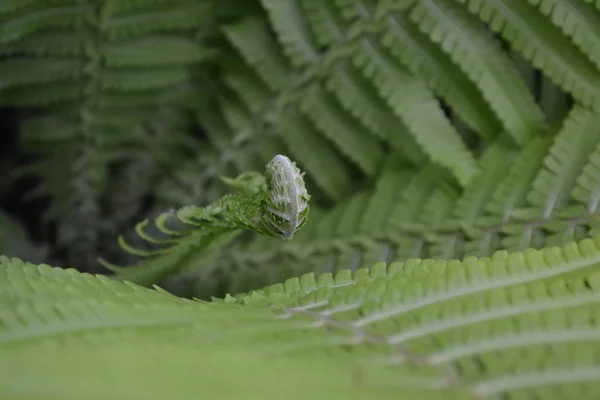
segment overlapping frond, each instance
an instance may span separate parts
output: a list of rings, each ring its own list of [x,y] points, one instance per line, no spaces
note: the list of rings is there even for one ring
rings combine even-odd
[[[51,197],[53,202],[46,216],[58,224],[57,246],[68,250],[72,262],[88,267],[94,264],[98,249],[102,212],[100,202],[106,192],[109,168],[126,160],[144,145],[147,125],[160,107],[161,94],[177,85],[190,81],[194,66],[213,55],[209,49],[191,38],[191,29],[196,28],[209,9],[210,2],[189,0],[172,3],[156,1],[93,2],[73,0],[66,1],[36,1],[5,4],[0,10],[0,54],[8,56],[0,62],[0,101],[2,105],[36,108],[37,114],[28,117],[22,125],[20,136],[22,150],[36,153],[40,159],[24,169],[42,180],[33,195]]]
[[[370,26],[375,26],[371,16],[353,27],[340,29],[345,17],[336,6],[329,4],[307,4],[297,1],[284,3],[264,1],[267,16],[256,15],[247,17],[225,28],[227,38],[255,71],[271,93],[273,106],[266,106],[256,117],[273,126],[284,142],[290,134],[281,128],[288,126],[277,121],[289,119],[287,113],[310,120],[314,125],[316,135],[329,139],[337,151],[356,163],[366,176],[372,176],[381,166],[375,161],[382,156],[380,140],[398,149],[416,143],[433,161],[452,169],[463,183],[468,181],[476,169],[472,158],[434,97],[419,79],[411,77],[383,48]],[[273,38],[267,28],[267,20],[276,32]],[[327,167],[315,164],[322,171],[329,171]],[[331,188],[324,186],[324,190],[333,196]],[[289,141],[290,153],[296,151]],[[340,158],[332,153],[327,159]],[[238,91],[238,97],[248,97]],[[330,185],[331,181],[320,184]],[[311,127],[304,122],[303,127]]]
[[[343,270],[333,274],[305,274],[256,291],[206,302],[178,298],[157,287],[151,289],[67,270],[27,264],[17,259],[0,258],[0,305],[3,311],[0,332],[0,369],[5,378],[0,385],[0,394],[27,399],[50,394],[66,399],[85,398],[88,393],[115,398],[145,395],[187,398],[217,395],[232,398],[248,395],[284,395],[288,398],[365,398],[414,398],[465,399],[498,396],[546,397],[549,391],[562,397],[592,398],[599,388],[597,361],[600,350],[598,317],[600,237],[558,247],[512,253],[501,251],[485,258],[469,257],[463,260],[414,259],[406,262],[381,263],[355,271]],[[98,373],[110,380],[112,385],[95,385]],[[148,354],[153,354],[161,362],[148,362]],[[114,369],[115,361],[129,368]]]
[[[559,86],[564,90],[572,94],[574,98],[583,104],[598,109],[600,105],[600,71],[585,53],[564,34],[562,30],[533,5],[534,1],[506,0],[456,0],[458,4],[462,4],[472,13],[479,16],[481,20],[487,23],[489,27],[500,34],[535,67],[540,69]],[[558,24],[568,30],[569,21],[565,19],[564,24]]]
[[[380,176],[373,188],[361,191],[324,214],[312,219],[292,242],[277,245],[265,238],[235,244],[228,248],[213,265],[218,270],[228,271],[230,291],[246,290],[257,282],[274,282],[305,272],[334,272],[344,268],[354,269],[379,261],[403,260],[415,257],[453,259],[468,256],[485,256],[502,249],[518,251],[531,247],[538,248],[551,245],[561,245],[571,240],[584,238],[595,232],[598,201],[597,134],[597,114],[577,106],[553,132],[555,137],[537,137],[520,149],[508,134],[501,136],[484,151],[479,161],[481,171],[464,190],[440,166],[429,164],[416,168],[396,154],[390,156],[384,165]],[[179,278],[194,282],[193,274]]]

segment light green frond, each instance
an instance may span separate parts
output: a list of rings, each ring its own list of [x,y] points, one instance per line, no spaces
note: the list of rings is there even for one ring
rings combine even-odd
[[[588,56],[595,65],[600,68],[600,10],[582,3],[576,0],[559,1],[555,0],[529,0],[530,3],[538,6],[541,12],[549,18],[558,27],[563,31],[565,35],[569,36],[576,45],[580,47],[581,51]]]
[[[443,113],[438,103],[430,92],[421,81],[411,76],[375,43],[367,39],[360,41],[360,50],[353,55],[353,61],[374,84],[382,98],[385,98],[395,115],[401,118],[417,142],[425,151],[433,161],[452,170],[461,184],[466,185],[477,171],[477,167],[474,160],[455,130]]]
[[[486,207],[486,211],[494,217],[485,218],[485,223],[499,224],[509,220],[512,211],[526,205],[526,198],[529,191],[536,176],[539,172],[543,165],[543,161],[548,153],[551,144],[551,140],[547,138],[536,138],[531,141],[514,159],[509,168],[504,171],[505,176],[498,184],[489,202]]]
[[[386,398],[400,395],[405,398],[465,399],[490,396],[544,397],[550,392],[588,398],[599,389],[597,380],[599,276],[596,265],[600,259],[600,238],[553,248],[513,253],[497,252],[491,257],[448,261],[431,259],[377,264],[352,273],[348,270],[316,276],[310,273],[249,293],[203,302],[177,298],[158,288],[151,289],[45,265],[37,266],[2,257],[0,261],[0,300],[3,322],[0,332],[0,370],[5,379],[0,384],[0,392],[4,397],[36,398],[40,393],[65,399],[88,398],[90,392],[103,397],[175,396],[182,399],[215,396],[240,399],[249,392],[264,397],[283,395],[288,398]],[[110,380],[110,385],[95,383],[99,374]],[[150,353],[160,362],[147,361]],[[114,369],[115,361],[126,368]]]
[[[572,190],[571,195],[574,200],[584,206],[588,214],[595,214],[599,211],[600,203],[600,143],[596,145],[595,150],[591,153],[587,162],[583,168],[582,174],[578,177],[576,186]]]
[[[516,153],[515,148],[501,138],[487,148],[480,160],[480,168],[482,172],[474,178],[471,185],[466,188],[461,198],[457,202],[453,213],[457,223],[466,226],[474,226],[478,218],[484,211],[491,198],[496,191],[497,186],[511,166]]]
[[[257,17],[246,17],[233,24],[225,26],[223,30],[227,38],[246,61],[259,75],[267,86],[273,91],[279,90],[285,87],[289,79],[289,64],[280,50],[276,42],[269,34],[264,23]]]
[[[300,103],[300,107],[325,136],[331,140],[346,156],[356,162],[368,176],[374,176],[378,169],[383,154],[381,144],[373,137],[365,134],[358,121],[349,118],[335,98],[316,85],[307,89]]]
[[[587,106],[600,107],[600,72],[590,60],[547,18],[527,2],[519,0],[456,0],[457,3],[465,5],[471,13],[478,15],[493,30],[500,33],[503,37],[535,67],[540,69],[560,87],[574,96],[578,101]]]
[[[531,191],[528,195],[528,201],[540,209],[540,217],[545,218],[551,215],[553,211],[565,206],[569,199],[569,195],[588,158],[594,150],[600,139],[597,133],[597,128],[600,121],[600,114],[577,106],[570,113],[564,122],[560,131],[554,139],[554,144],[544,162],[544,167],[539,173],[535,180]]]
[[[500,122],[492,112],[481,94],[462,72],[441,49],[429,40],[425,34],[421,33],[416,25],[409,20],[408,16],[392,14],[385,19],[386,26],[381,38],[383,45],[402,63],[415,75],[422,79],[439,95],[443,98],[462,119],[486,139],[493,139],[502,129]]]
[[[315,38],[310,31],[305,20],[299,0],[292,0],[283,2],[276,0],[261,0],[261,3],[268,13],[271,24],[275,31],[284,51],[293,65],[297,67],[309,65],[315,62],[319,56],[317,49],[317,44]]]
[[[499,45],[487,32],[485,26],[475,19],[461,6],[444,1],[429,0],[418,2],[411,11],[410,17],[431,40],[439,45],[461,68],[480,89],[482,94],[490,106],[496,113],[506,129],[518,144],[522,145],[528,141],[530,137],[543,129],[544,118],[542,113],[508,57],[501,50]]]
[[[283,132],[282,139],[286,144],[292,154],[298,159],[306,160],[305,163],[307,170],[312,175],[315,182],[333,199],[340,200],[349,189],[350,181],[350,177],[345,173],[345,167],[341,159],[335,156],[333,150],[328,144],[323,142],[321,138],[315,131],[306,119],[299,115],[294,115],[290,113],[282,117],[278,123],[278,129]]]

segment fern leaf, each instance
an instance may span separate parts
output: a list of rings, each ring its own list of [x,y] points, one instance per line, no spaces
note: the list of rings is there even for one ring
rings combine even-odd
[[[288,113],[280,118],[278,125],[279,131],[283,133],[282,139],[295,157],[304,160],[308,171],[313,175],[313,178],[326,193],[332,198],[337,200],[341,199],[348,190],[350,183],[349,176],[344,173],[345,167],[341,160],[334,153],[333,149],[318,136],[314,130],[305,119],[301,116]]]
[[[39,59],[35,58],[26,58],[13,58],[0,62],[0,79],[3,87],[19,86],[37,83],[44,83],[65,80],[73,80],[82,76],[84,63],[78,59],[52,58],[45,58],[44,63],[40,63]]]
[[[474,226],[478,218],[484,210],[494,192],[498,182],[502,180],[506,170],[510,168],[515,154],[515,149],[505,143],[501,139],[487,148],[480,161],[481,172],[465,190],[463,195],[457,202],[453,213],[459,223],[465,226]]]
[[[176,1],[165,0],[104,0],[104,4],[103,11],[105,16],[108,17],[134,11],[138,9],[155,8],[171,4],[185,3],[189,0],[174,0]]]
[[[409,184],[402,188],[401,200],[396,205],[390,217],[389,222],[392,227],[401,230],[407,225],[414,221],[418,218],[422,211],[427,199],[437,186],[446,181],[447,177],[441,170],[439,166],[431,163],[419,170],[411,180]]]
[[[600,41],[600,15],[599,10],[578,1],[569,0],[565,1],[547,0],[529,0],[530,3],[538,6],[540,10],[544,15],[549,16],[551,21],[564,32],[564,34],[572,38],[572,40],[590,59],[600,69],[600,47],[598,44]]]
[[[467,5],[470,12],[477,15],[485,22],[489,23],[490,28],[499,33],[519,52],[537,68],[541,69],[551,80],[564,90],[570,93],[582,104],[596,108],[600,107],[600,72],[589,59],[584,56],[578,48],[573,45],[556,26],[529,3],[518,0],[455,0],[459,3]]]
[[[456,113],[471,127],[486,139],[492,139],[501,131],[502,127],[500,122],[494,114],[479,91],[466,77],[440,48],[433,43],[404,15],[390,15],[386,20],[386,27],[381,38],[383,45],[402,63],[414,74],[424,80],[439,96],[443,97]]]
[[[150,90],[164,88],[169,88],[189,78],[190,71],[184,67],[167,67],[165,68],[156,68],[123,70],[108,70],[101,74],[101,84],[104,89],[109,89],[126,91],[145,90]]]
[[[393,115],[389,107],[379,96],[371,83],[349,62],[342,58],[325,67],[333,70],[324,79],[326,88],[333,93],[346,110],[363,123],[365,127],[376,136],[389,142],[394,148],[405,149],[404,156],[418,163],[424,161],[424,154],[412,137],[408,135],[405,128],[397,128],[403,125],[402,121]],[[343,20],[332,3],[304,1],[301,3],[306,12],[306,17],[320,45],[330,46],[330,54],[334,54],[338,48],[342,52],[350,39],[348,35],[348,29],[342,26]]]
[[[101,30],[106,37],[110,39],[116,39],[139,36],[159,32],[165,32],[178,31],[192,29],[198,26],[199,21],[203,21],[205,17],[212,12],[210,3],[197,1],[185,1],[170,7],[160,7],[156,8],[148,7],[141,10],[135,10],[135,12],[113,14],[109,10],[102,24]]]
[[[280,50],[276,43],[270,36],[263,22],[258,17],[247,17],[233,24],[227,25],[223,29],[228,39],[260,76],[266,85],[273,91],[279,90],[285,87],[289,80],[289,65],[287,60]]]
[[[388,159],[383,168],[383,172],[377,181],[371,202],[364,213],[360,228],[361,231],[373,234],[378,233],[387,223],[395,205],[399,202],[402,190],[408,183],[413,176],[400,160],[392,154]]]
[[[583,0],[587,3],[590,4],[594,4],[599,11],[600,9],[600,1],[596,0]]]
[[[346,115],[336,99],[319,87],[315,85],[306,90],[301,102],[301,108],[312,120],[315,125],[344,153],[353,160],[370,176],[374,176],[378,169],[380,160],[382,156],[381,145],[371,136],[367,136],[360,128],[358,122],[351,119]]]
[[[438,103],[420,81],[407,74],[400,65],[396,63],[377,44],[365,39],[361,43],[353,57],[353,61],[374,84],[377,88],[382,98],[386,100],[397,116],[403,119],[410,132],[433,161],[453,171],[459,181],[464,185],[473,177],[477,170],[475,161],[452,126],[442,113]]]
[[[500,51],[500,47],[486,32],[484,26],[467,13],[462,7],[442,1],[428,0],[417,4],[411,11],[410,18],[418,24],[421,31],[428,34],[431,40],[439,44],[474,82],[479,86],[484,97],[497,114],[507,130],[518,144],[522,145],[543,128],[544,117],[510,60]]]
[[[109,44],[104,53],[107,67],[151,67],[156,66],[179,65],[193,63],[201,61],[210,56],[208,50],[190,40],[183,37],[171,36],[145,36],[141,38],[130,39]],[[160,52],[156,51],[157,47],[165,50]]]
[[[0,392],[4,397],[36,398],[41,394],[67,399],[88,398],[90,389],[97,396],[114,398],[160,396],[184,398],[203,396],[242,397],[249,391],[264,398],[276,393],[291,398],[327,399],[332,397],[385,399],[400,393],[407,399],[428,397],[464,399],[489,396],[547,397],[550,391],[563,397],[592,397],[600,387],[597,377],[599,276],[595,267],[600,257],[600,237],[558,247],[514,253],[498,252],[489,258],[470,257],[462,261],[426,260],[375,264],[371,268],[319,275],[306,274],[255,291],[205,302],[178,298],[157,287],[150,289],[67,270],[26,264],[16,259],[0,258],[0,300],[3,322],[0,330],[2,382]],[[98,374],[109,378],[112,385],[96,384]],[[148,362],[148,354],[156,354],[162,362]],[[115,372],[115,361],[129,367]],[[75,365],[78,385],[72,385]]]
[[[544,159],[548,152],[551,142],[548,138],[536,138],[523,148],[520,154],[516,156],[504,179],[500,181],[492,197],[486,207],[486,211],[495,216],[490,219],[485,218],[485,223],[498,224],[508,221],[511,215],[512,211],[517,209],[526,205],[526,198],[529,191],[536,176],[542,167]]]
[[[83,27],[86,23],[91,11],[88,5],[84,4],[79,5],[71,1],[61,6],[60,4],[54,7],[41,7],[37,4],[32,4],[32,6],[20,8],[13,11],[0,13],[0,43],[4,43],[18,40],[28,35],[36,33],[48,28],[78,28]]]
[[[541,217],[545,218],[551,215],[553,211],[564,206],[568,200],[569,193],[576,184],[576,180],[583,168],[586,161],[593,151],[600,140],[596,131],[600,115],[580,107],[576,107],[572,110],[555,139],[549,154],[544,161],[545,168],[540,171],[533,184],[533,188],[528,196],[528,200],[531,204],[540,208]]]
[[[0,104],[23,107],[36,106],[45,106],[63,101],[76,100],[81,94],[82,88],[79,82],[51,82],[53,83],[39,84],[32,86],[20,86],[3,89],[0,99]]]
[[[20,54],[42,56],[84,56],[86,44],[92,39],[87,35],[83,34],[77,35],[73,35],[69,30],[63,30],[49,31],[47,30],[42,33],[29,35],[19,40],[5,44],[0,44],[0,54],[7,55],[16,55]]]
[[[316,41],[309,29],[297,0],[292,0],[284,2],[273,0],[261,0],[261,3],[268,13],[271,24],[277,33],[278,40],[280,41],[286,54],[294,66],[299,67],[309,65],[317,60],[320,54],[314,49],[318,48]]]
[[[583,168],[583,172],[577,179],[577,185],[572,189],[571,197],[576,201],[584,205],[588,214],[596,214],[600,205],[600,144],[597,144],[594,152],[590,154],[588,161]]]

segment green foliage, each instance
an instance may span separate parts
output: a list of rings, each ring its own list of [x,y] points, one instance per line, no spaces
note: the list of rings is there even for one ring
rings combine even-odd
[[[175,211],[166,212],[157,217],[154,226],[164,238],[156,238],[145,231],[149,223],[147,219],[137,224],[135,230],[139,237],[149,244],[158,245],[156,249],[148,250],[136,249],[127,244],[122,236],[118,240],[124,250],[136,256],[145,257],[149,260],[135,267],[120,268],[101,261],[104,266],[116,272],[116,279],[126,280],[145,285],[149,285],[175,273],[191,269],[214,260],[221,248],[240,234],[242,229],[247,229],[269,237],[291,240],[296,232],[307,222],[310,196],[306,191],[302,173],[287,156],[276,155],[266,167],[264,176],[256,172],[246,172],[234,179],[224,178],[225,182],[239,190],[241,195],[226,195],[216,202],[205,207],[187,206]],[[172,228],[174,222],[184,226]]]
[[[0,258],[0,302],[2,323],[0,331],[0,395],[9,398],[102,398],[173,397],[181,399],[204,397],[237,398],[257,397],[316,398],[431,398],[590,398],[600,389],[598,376],[599,328],[598,323],[600,236],[564,246],[516,253],[498,252],[489,258],[468,257],[462,261],[426,260],[376,264],[371,268],[320,275],[309,274],[257,291],[210,302],[180,299],[158,288],[150,289],[77,272],[23,263],[17,259]],[[85,363],[86,368],[72,368]]]
[[[30,243],[14,217],[0,220],[0,251],[37,263],[34,251],[49,248],[41,257],[48,263],[93,271],[98,254],[126,268],[102,262],[115,273],[111,279],[4,260],[0,275],[0,350],[0,392],[12,398],[161,397],[255,397],[376,398],[431,396],[442,398],[591,398],[598,389],[596,302],[600,192],[600,3],[595,0],[248,0],[11,0],[0,3],[0,103],[18,110],[18,150],[0,160],[0,171],[12,170],[17,190],[0,183],[0,201],[36,179],[29,196],[50,199],[43,216],[26,225],[51,243]],[[306,178],[288,159],[275,154],[287,154],[307,171]],[[22,376],[37,385],[19,385]],[[255,172],[270,163],[264,176]]]
[[[0,103],[5,106],[34,107],[37,113],[22,120],[20,136],[22,150],[37,155],[36,160],[21,170],[41,180],[31,196],[51,196],[52,203],[46,214],[46,220],[58,223],[57,248],[68,249],[70,263],[93,266],[100,247],[99,228],[106,213],[103,209],[111,168],[129,161],[130,154],[144,146],[152,117],[161,108],[161,99],[172,87],[192,81],[193,67],[211,55],[210,49],[194,39],[193,32],[210,9],[210,2],[184,0],[173,3],[161,1],[100,1],[59,1],[10,2],[0,7],[0,54],[7,57],[0,61]],[[115,234],[114,228],[104,233]]]

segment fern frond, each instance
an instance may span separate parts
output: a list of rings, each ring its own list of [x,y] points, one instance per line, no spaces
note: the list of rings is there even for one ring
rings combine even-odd
[[[44,63],[40,63],[39,58],[26,58],[14,58],[3,61],[0,65],[0,78],[3,88],[7,88],[29,84],[44,83],[68,80],[74,80],[80,78],[83,74],[84,62],[76,59],[62,58],[45,58]]]
[[[278,155],[267,165],[264,176],[254,172],[248,172],[239,176],[234,180],[225,180],[241,191],[242,195],[228,195],[216,202],[205,207],[188,206],[181,208],[177,211],[164,213],[156,218],[155,225],[161,237],[157,238],[145,232],[148,221],[143,221],[136,226],[136,232],[145,241],[152,245],[161,245],[151,250],[137,249],[127,244],[122,236],[118,242],[124,250],[134,255],[148,258],[147,262],[137,267],[119,268],[102,261],[104,266],[117,272],[116,279],[128,280],[147,285],[158,282],[168,275],[199,266],[216,255],[217,251],[233,239],[244,229],[249,229],[264,235],[290,240],[298,229],[306,223],[309,210],[308,202],[310,198],[304,186],[303,175],[294,164],[285,156]],[[166,226],[173,217],[179,226],[174,229]]]
[[[338,100],[350,114],[361,121],[366,128],[377,137],[388,142],[396,149],[404,149],[403,155],[406,159],[410,159],[416,163],[423,162],[425,156],[420,148],[406,130],[402,121],[393,115],[389,107],[378,94],[372,83],[368,81],[352,63],[344,59],[338,60],[333,56],[333,65],[324,67],[334,71],[324,78],[324,85]],[[315,38],[321,46],[330,46],[343,47],[342,43],[347,42],[350,38],[348,30],[343,24],[343,18],[337,11],[333,3],[302,1],[301,6],[306,13],[306,17],[309,27],[315,34]]]
[[[549,18],[557,27],[561,28],[565,35],[569,36],[576,45],[580,47],[581,51],[588,56],[595,65],[600,69],[600,45],[598,44],[600,40],[600,10],[577,1],[569,0],[565,1],[547,0],[529,0],[530,3],[538,6],[541,12]]]
[[[74,35],[68,30],[61,30],[49,31],[51,30],[41,33],[29,35],[19,40],[0,45],[0,54],[5,55],[11,55],[15,54],[43,56],[82,56],[85,52],[86,45],[90,42],[90,38],[87,34]]]
[[[143,36],[145,37],[125,40],[109,44],[104,52],[105,62],[108,67],[151,67],[173,65],[182,65],[194,63],[204,60],[212,54],[209,51],[196,43],[184,37],[172,36]],[[165,50],[160,52],[156,51],[157,47]]]
[[[572,189],[588,158],[594,150],[600,139],[597,133],[597,127],[600,120],[600,113],[596,113],[577,106],[572,110],[562,126],[561,130],[554,139],[554,144],[544,162],[545,168],[541,170],[533,184],[532,190],[528,196],[528,200],[531,204],[540,208],[542,218],[548,217],[553,211],[562,207],[567,203],[569,194]]]
[[[194,29],[213,12],[211,2],[203,1],[186,0],[177,2],[174,6],[170,3],[153,7],[153,3],[143,4],[144,8],[140,7],[126,9],[111,7],[110,3],[103,9],[101,31],[104,36],[110,39],[122,39],[160,32],[169,32]]]
[[[78,0],[69,1],[65,0],[65,2],[59,2],[55,4],[46,4],[43,2],[22,2],[24,7],[14,8],[6,8],[0,11],[0,43],[5,43],[15,41],[25,37],[28,35],[35,34],[47,29],[65,28],[74,29],[82,28],[87,22],[91,15],[92,10],[89,4],[82,4]]]
[[[283,2],[275,0],[261,0],[261,3],[267,11],[271,25],[277,33],[277,37],[290,61],[293,66],[298,67],[309,65],[313,63],[319,58],[319,54],[316,39],[311,33],[303,16],[299,1],[295,0]]]
[[[95,5],[85,1],[29,1],[18,7],[7,7],[0,14],[0,53],[12,55],[0,63],[0,100],[4,106],[36,106],[35,115],[23,124],[22,147],[41,155],[37,165],[27,169],[42,178],[42,185],[32,193],[47,196],[60,205],[51,204],[46,219],[59,224],[57,242],[72,249],[80,247],[85,260],[70,259],[82,266],[96,258],[102,210],[100,204],[105,191],[109,167],[127,158],[132,150],[137,152],[144,141],[145,125],[156,113],[162,93],[192,79],[192,66],[211,56],[211,50],[188,38],[192,26],[211,3],[187,0],[174,3],[140,2],[115,6],[113,1]],[[187,17],[187,25],[179,20]]]
[[[500,47],[486,31],[484,26],[471,16],[463,7],[442,1],[429,0],[417,3],[410,13],[411,19],[417,23],[421,31],[428,34],[432,41],[439,43],[440,47],[451,56],[453,61],[458,64],[474,83],[479,86],[484,97],[497,114],[507,130],[518,144],[525,144],[533,134],[542,130],[544,122],[543,114],[507,56],[500,51]]]
[[[387,25],[381,37],[382,44],[403,64],[413,73],[429,85],[439,96],[443,97],[456,113],[468,124],[486,139],[492,139],[502,130],[502,125],[478,90],[442,50],[428,39],[426,35],[419,31],[418,27],[409,20],[408,16],[391,14],[385,21]]]
[[[341,100],[349,90],[347,81],[332,77],[339,68],[350,75],[354,69],[365,77],[365,88],[360,91],[376,92],[386,102],[397,119],[403,122],[416,141],[433,160],[455,171],[460,180],[464,183],[468,181],[476,169],[471,155],[464,147],[457,134],[443,115],[436,100],[417,79],[412,79],[378,44],[368,37],[343,37],[331,46],[326,56],[315,59],[309,54],[319,54],[318,44],[307,26],[308,22],[302,14],[303,9],[293,2],[285,5],[265,4],[273,23],[280,24],[284,38],[280,37],[282,46],[275,42],[258,16],[247,17],[225,29],[227,37],[275,95],[274,101],[292,109],[294,99],[298,99],[304,114],[321,128],[322,134],[331,138],[341,152],[356,160],[361,156],[356,149],[349,150],[348,143],[373,142],[367,146],[373,149],[370,153],[375,154],[375,141],[360,138],[355,130],[352,142],[339,135],[349,130],[341,126],[355,124],[350,116],[345,115],[346,122],[340,121],[342,114],[331,108],[327,111],[318,105],[317,98],[321,103],[336,104],[326,100],[326,96],[310,98],[318,93],[324,93],[321,82]],[[340,100],[341,105],[366,125],[377,137],[386,137],[394,147],[401,148],[399,137],[385,126],[373,124],[373,112],[359,110],[358,101]],[[279,21],[290,13],[296,13],[296,24],[282,26]],[[363,160],[358,163],[368,175],[373,173],[374,165]],[[432,136],[439,143],[444,143],[444,152],[433,145]],[[304,71],[297,70],[312,61],[317,61]],[[418,107],[421,112],[411,111],[410,107]],[[354,68],[347,67],[348,61],[352,61]],[[419,119],[425,115],[429,116],[427,121]],[[379,67],[376,76],[373,67]],[[422,98],[421,102],[415,102],[415,98]],[[267,121],[278,117],[268,116]],[[341,53],[348,60],[341,60]]]
[[[453,171],[461,184],[466,185],[477,171],[477,167],[471,153],[466,148],[454,128],[443,114],[440,106],[421,81],[410,76],[377,44],[369,40],[362,40],[358,51],[354,54],[353,61],[374,84],[382,97],[386,99],[395,114],[402,119],[415,139],[433,161]]]
[[[374,189],[359,193],[335,207],[311,231],[310,226],[292,243],[270,249],[266,246],[233,246],[219,263],[220,268],[229,269],[242,276],[234,282],[243,282],[245,276],[263,276],[265,283],[317,268],[317,272],[336,271],[343,265],[355,268],[375,261],[404,260],[412,257],[459,258],[471,255],[485,255],[501,249],[520,250],[530,247],[538,248],[551,245],[560,245],[587,237],[600,226],[595,220],[595,211],[585,211],[591,204],[595,204],[594,152],[598,139],[594,129],[596,113],[577,106],[563,123],[555,139],[537,137],[521,148],[516,147],[506,133],[484,150],[480,162],[481,173],[461,192],[449,176],[444,176],[440,167],[433,164],[425,165],[416,170],[400,158],[392,156],[385,165]],[[553,180],[545,186],[552,191],[533,195],[542,177]],[[262,266],[285,263],[285,269],[279,267],[276,275],[266,272]],[[544,218],[544,203],[537,203],[537,199],[556,199]],[[357,214],[364,216],[358,225],[355,220]],[[256,277],[251,282],[261,281]]]
[[[499,33],[519,52],[537,68],[541,69],[550,79],[584,105],[596,108],[600,107],[600,72],[590,60],[547,18],[529,3],[518,0],[455,0],[460,4],[465,4],[470,12],[479,16],[493,30]]]
[[[594,214],[599,211],[600,203],[600,144],[597,144],[595,150],[591,153],[587,162],[583,168],[583,172],[577,180],[577,184],[573,189],[571,195],[573,199],[584,206],[585,206],[587,213]]]
[[[217,395],[232,398],[246,395],[248,391],[266,398],[275,393],[291,398],[326,399],[341,395],[350,399],[368,398],[381,399],[400,394],[408,400],[427,397],[464,399],[493,396],[545,397],[549,393],[590,398],[599,390],[597,360],[600,349],[598,321],[600,237],[553,248],[513,253],[498,252],[489,258],[454,260],[412,260],[405,262],[379,263],[352,273],[348,270],[316,276],[308,273],[256,291],[204,302],[178,298],[157,287],[151,289],[67,270],[27,264],[17,259],[0,258],[0,304],[4,312],[0,334],[1,350],[0,367],[5,378],[0,385],[0,392],[4,397],[36,398],[41,393],[66,399],[85,398],[91,389],[95,395],[116,398],[158,395],[185,398]],[[110,379],[111,385],[94,385],[99,374]],[[148,353],[158,355],[161,362],[147,362]],[[129,366],[115,373],[114,362]],[[78,385],[72,385],[74,367]]]
[[[349,118],[333,96],[327,93],[321,88],[314,86],[306,90],[299,107],[310,117],[312,121],[342,152],[355,161],[368,176],[374,176],[378,170],[379,162],[383,155],[381,144],[371,136],[365,135],[358,122]]]

